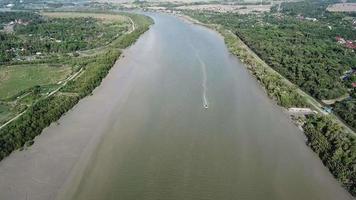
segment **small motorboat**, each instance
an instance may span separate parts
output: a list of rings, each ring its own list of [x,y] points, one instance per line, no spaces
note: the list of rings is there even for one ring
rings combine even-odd
[[[204,104],[204,108],[207,109],[208,109],[208,104]]]

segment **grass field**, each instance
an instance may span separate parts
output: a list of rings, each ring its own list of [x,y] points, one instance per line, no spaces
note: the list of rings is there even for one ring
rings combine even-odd
[[[356,3],[338,3],[336,4],[330,5],[327,9],[328,11],[333,12],[356,12]]]
[[[0,105],[0,122],[1,122],[6,119],[11,115],[10,108],[8,106],[1,104]]]
[[[4,100],[19,95],[23,91],[37,85],[44,86],[57,83],[66,78],[72,73],[71,66],[58,67],[52,66],[48,63],[46,64],[29,64],[5,66],[0,66],[0,100]],[[91,17],[99,20],[100,24],[106,27],[106,32],[112,32],[113,37],[107,42],[109,43],[117,37],[122,35],[124,32],[129,31],[131,25],[130,18],[124,15],[100,13],[85,13],[80,12],[76,13],[72,12],[41,12],[42,15],[52,18],[76,18]],[[101,46],[93,49],[83,50],[84,51],[89,51],[93,50],[95,54],[97,49],[103,48],[106,45],[106,43]]]
[[[6,66],[0,68],[0,99],[4,99],[9,98],[17,94],[22,91],[30,88],[37,85],[42,85],[53,84],[58,82],[66,78],[72,72],[71,67],[65,66],[61,67],[55,66],[50,66],[46,64],[39,64],[35,65],[28,65]]]
[[[0,66],[0,125],[12,118],[40,99],[46,98],[48,94],[50,94],[62,86],[66,79],[86,65],[84,61],[95,56],[105,55],[110,49],[125,48],[125,42],[131,40],[125,36],[131,33],[138,27],[146,26],[147,21],[133,15],[122,13],[123,14],[100,13],[70,12],[41,12],[40,14],[49,18],[64,18],[70,20],[73,18],[95,18],[96,23],[95,27],[99,29],[99,34],[95,36],[89,37],[91,45],[90,47],[63,54],[53,52],[59,59],[46,59],[45,54],[37,60],[20,64],[10,64]],[[41,86],[35,90],[31,90],[35,86]]]
[[[95,13],[68,12],[43,12],[40,14],[48,17],[59,18],[71,18],[86,17],[90,17],[102,20],[104,23],[107,22],[129,22],[129,18],[123,15],[113,14]]]

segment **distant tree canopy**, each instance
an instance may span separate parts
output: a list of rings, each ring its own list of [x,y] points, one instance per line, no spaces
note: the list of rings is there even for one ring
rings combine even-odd
[[[336,103],[334,107],[334,111],[347,123],[352,127],[356,128],[356,87],[352,92],[352,96],[348,99]]]
[[[356,166],[355,168],[356,160],[356,138],[352,136],[348,133],[345,133],[343,129],[327,117],[316,116],[312,116],[307,118],[305,125],[303,126],[305,134],[308,138],[308,143],[311,147],[319,156],[323,162],[329,169],[336,178],[342,183],[345,188],[349,190],[352,195],[356,196]]]
[[[262,16],[250,15],[222,14],[211,14],[200,17],[212,23],[221,24],[232,30],[252,49],[264,60],[271,66],[283,75],[313,96],[322,99],[329,99],[338,97],[346,93],[347,86],[345,86],[340,78],[345,71],[356,65],[356,60],[355,53],[348,49],[338,44],[335,39],[336,36],[345,34],[356,38],[356,34],[352,34],[352,30],[343,32],[343,28],[334,27],[335,30],[329,31],[328,25],[306,21],[302,21],[288,16],[281,18],[271,15]]]
[[[56,53],[67,53],[85,49],[89,49],[104,45],[120,35],[125,31],[125,28],[119,26],[103,24],[99,20],[92,18],[55,18],[46,18],[34,13],[22,12],[0,12],[0,18],[3,24],[14,22],[13,32],[11,33],[0,32],[0,38],[2,42],[0,44],[0,63],[10,61],[17,56],[27,56],[34,55],[38,52],[47,54]]]
[[[25,12],[0,12],[0,25],[2,25],[10,22],[13,21],[20,19],[27,21],[37,21],[41,19],[42,17],[39,15],[33,12],[27,12],[23,11]]]
[[[352,41],[356,40],[355,27],[354,21],[355,17],[352,13],[331,13],[325,10],[329,4],[337,1],[327,1],[314,0],[310,1],[305,1],[282,3],[280,13],[275,7],[271,13],[242,15],[231,13],[195,12],[186,13],[199,20],[207,23],[220,24],[233,32],[238,36],[269,65],[292,82],[311,95],[320,100],[337,98],[347,93],[351,94],[355,91],[352,87],[352,83],[356,81],[356,74],[353,74],[346,78],[343,78],[346,71],[356,67],[356,55],[355,50],[346,47],[335,39],[338,37]],[[351,126],[356,127],[354,114],[345,114],[354,110],[355,104],[355,98],[353,97],[345,102],[336,104],[335,111]]]

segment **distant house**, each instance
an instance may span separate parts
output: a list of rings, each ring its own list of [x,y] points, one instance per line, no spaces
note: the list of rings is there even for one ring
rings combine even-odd
[[[296,19],[303,20],[314,21],[312,22],[319,21],[315,18],[305,17],[304,16],[300,14],[296,16]]]
[[[356,88],[356,82],[354,82],[350,85],[354,88]]]
[[[315,18],[305,17],[305,20],[314,21],[312,22],[319,21]]]
[[[351,40],[346,40],[342,37],[341,36],[337,36],[335,37],[336,41],[340,44],[343,44],[346,48],[355,49],[356,49],[356,42]]]
[[[29,22],[27,22],[22,19],[16,19],[15,22],[16,24],[23,25],[28,25]]]
[[[345,46],[346,47],[352,49],[356,49],[356,43],[350,40],[347,40]]]
[[[304,20],[304,16],[299,14],[299,15],[295,17],[300,20]]]
[[[338,43],[343,44],[347,43],[346,42],[346,40],[340,36],[336,36],[335,39],[336,39]]]

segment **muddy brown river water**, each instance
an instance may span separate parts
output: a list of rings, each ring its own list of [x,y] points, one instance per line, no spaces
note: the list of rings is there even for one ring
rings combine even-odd
[[[15,153],[0,163],[0,199],[56,199],[93,200],[265,200],[343,200],[352,199],[322,164],[318,157],[306,146],[304,136],[283,111],[272,102],[239,60],[230,55],[221,37],[216,33],[206,28],[185,22],[175,17],[161,14],[150,14],[156,23],[134,45],[125,52],[125,56],[118,61],[100,87],[94,91],[94,95],[84,99],[60,120],[60,125],[53,124],[42,133],[29,150]]]

